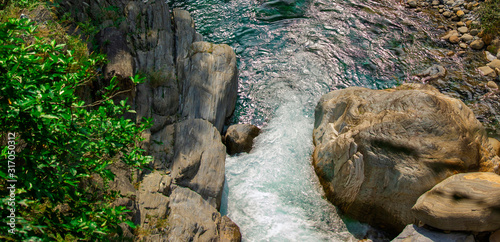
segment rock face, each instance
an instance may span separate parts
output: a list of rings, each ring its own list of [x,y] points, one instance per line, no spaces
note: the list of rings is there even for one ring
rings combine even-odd
[[[494,173],[488,172],[474,172],[454,175],[443,181],[421,196],[412,209],[417,219],[430,226],[444,230],[483,232],[488,231],[494,231],[500,229],[500,176]]]
[[[183,101],[182,116],[189,118],[201,118],[210,121],[221,132],[225,121],[232,113],[235,107],[237,95],[237,74],[236,57],[232,48],[227,45],[218,45],[207,42],[196,42],[191,45],[188,55],[180,72],[179,79],[184,80],[183,89]]]
[[[420,196],[441,181],[457,172],[498,170],[498,157],[494,158],[490,147],[486,145],[488,141],[484,130],[470,109],[461,101],[445,96],[430,86],[406,84],[393,89],[377,90],[355,87],[334,91],[323,96],[318,103],[315,113],[313,165],[329,200],[352,218],[374,225],[394,234],[398,233],[408,224],[416,222],[411,208]]]
[[[229,127],[226,133],[225,138],[225,144],[227,148],[227,153],[230,155],[243,152],[248,152],[252,149],[253,143],[254,138],[258,136],[260,132],[259,128],[253,125],[249,124],[237,124]]]
[[[469,234],[461,233],[443,233],[431,231],[427,229],[418,227],[415,225],[411,224],[406,226],[404,230],[396,238],[391,241],[394,242],[433,242],[437,241],[442,242],[474,242],[474,236]]]
[[[141,145],[155,159],[151,166],[155,171],[136,175],[142,178],[139,190],[130,185],[124,191],[135,192],[137,202],[124,200],[119,203],[128,203],[139,232],[135,239],[146,241],[223,241],[229,237],[232,242],[240,236],[238,227],[228,218],[221,219],[219,209],[224,180],[224,167],[226,152],[220,136],[225,120],[233,113],[237,95],[237,78],[236,55],[228,45],[217,45],[202,41],[202,36],[195,31],[194,21],[188,12],[178,9],[170,10],[167,1],[93,0],[60,0],[61,14],[69,13],[77,21],[84,22],[89,21],[102,23],[97,28],[101,30],[97,38],[101,50],[109,55],[110,61],[104,71],[108,78],[115,75],[125,80],[138,73],[146,78],[145,82],[135,87],[129,97],[130,104],[136,111],[135,119],[139,122],[146,118],[152,118],[154,125],[141,135],[146,139]],[[130,179],[130,174],[123,174],[122,180]],[[227,231],[232,231],[230,237]]]
[[[223,187],[225,170],[225,160],[226,152],[225,147],[221,141],[221,137],[218,131],[212,124],[205,120],[197,119],[189,119],[176,125],[176,130],[175,150],[173,162],[172,176],[176,184],[187,187],[201,195],[210,204],[216,208],[220,208],[221,199]]]

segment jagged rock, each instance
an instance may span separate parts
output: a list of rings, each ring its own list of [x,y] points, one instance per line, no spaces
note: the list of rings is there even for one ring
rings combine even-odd
[[[474,242],[474,236],[470,234],[460,233],[445,233],[433,231],[411,224],[406,226],[404,230],[394,239],[393,238],[392,242],[438,242],[436,241],[443,242]]]
[[[241,240],[241,235],[239,227],[228,217],[227,216],[223,216],[221,220],[220,229],[220,242],[240,242]]]
[[[163,237],[164,241],[218,241],[220,238],[218,227],[221,221],[221,215],[217,210],[197,193],[188,188],[180,187],[174,188],[170,197],[171,201],[169,207],[169,211],[166,224],[170,226],[167,227],[167,233]]]
[[[260,132],[259,128],[253,125],[249,124],[237,124],[229,127],[226,133],[225,138],[225,144],[227,148],[227,153],[230,155],[243,152],[248,152],[252,149],[253,143],[254,138],[258,136]]]
[[[172,176],[176,185],[187,187],[201,195],[210,204],[216,208],[220,208],[221,199],[224,181],[226,152],[225,147],[222,143],[220,134],[214,126],[206,120],[196,119],[189,119],[176,125],[174,156],[172,171]]]
[[[500,176],[494,173],[488,172],[475,172],[454,175],[441,182],[420,197],[412,209],[417,219],[428,225],[442,230],[459,231],[470,231],[477,232],[494,231],[500,229]]]
[[[210,121],[221,133],[225,120],[231,115],[234,110],[237,96],[237,87],[238,83],[237,76],[236,56],[232,48],[224,44],[220,45],[207,42],[196,42],[191,45],[188,56],[185,61],[179,78],[184,81],[183,88],[183,101],[182,116],[190,119],[199,118]]]
[[[435,88],[426,85],[406,84],[393,89],[383,90],[373,90],[356,87],[331,92],[320,99],[315,112],[313,165],[328,199],[348,216],[381,228],[391,233],[398,233],[408,224],[416,222],[411,208],[420,196],[441,181],[457,172],[476,171],[498,171],[498,157],[494,157],[487,143],[486,132],[469,108],[462,102],[439,93]]]

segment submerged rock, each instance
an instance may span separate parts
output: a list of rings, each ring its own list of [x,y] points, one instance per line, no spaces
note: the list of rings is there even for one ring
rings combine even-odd
[[[500,229],[500,176],[494,173],[488,172],[474,172],[454,175],[441,182],[420,197],[412,209],[417,219],[428,225],[442,230],[459,231],[470,231],[477,232],[494,231]]]
[[[384,228],[390,233],[397,234],[408,224],[417,222],[410,209],[420,196],[442,180],[458,172],[498,170],[498,157],[494,158],[484,129],[472,112],[463,102],[440,93],[432,87],[424,85],[406,84],[393,89],[377,90],[355,87],[333,91],[323,96],[317,105],[315,113],[313,165],[329,200],[349,216],[377,227]]]
[[[231,125],[228,129],[225,136],[225,142],[227,149],[227,153],[230,155],[243,152],[248,152],[252,149],[253,143],[254,138],[258,136],[260,132],[259,128],[253,125],[249,124],[237,124],[235,125]]]
[[[394,239],[393,238],[392,242],[438,242],[436,241],[443,242],[474,242],[474,236],[470,234],[462,233],[445,233],[433,231],[420,227],[416,227],[418,226],[411,224],[406,226],[404,230]]]

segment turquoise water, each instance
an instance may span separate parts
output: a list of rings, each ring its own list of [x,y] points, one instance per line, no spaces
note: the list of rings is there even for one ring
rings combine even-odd
[[[353,236],[363,238],[368,226],[339,217],[335,207],[325,200],[324,195],[311,165],[313,117],[313,110],[321,95],[333,90],[354,86],[361,86],[378,89],[392,87],[414,74],[417,63],[431,62],[434,58],[432,52],[441,47],[433,45],[429,28],[435,27],[433,22],[422,16],[406,10],[394,1],[342,0],[272,0],[187,0],[173,2],[172,6],[189,10],[195,18],[197,30],[209,41],[217,43],[226,43],[233,47],[239,57],[239,97],[233,123],[251,123],[263,128],[263,132],[257,139],[251,153],[226,158],[226,186],[222,211],[240,226],[244,241],[356,241]]]

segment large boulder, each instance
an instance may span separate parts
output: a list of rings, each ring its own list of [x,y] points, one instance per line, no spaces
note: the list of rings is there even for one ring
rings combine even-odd
[[[215,44],[207,42],[195,42],[191,46],[188,54],[183,64],[183,68],[179,69],[179,78],[183,81],[183,101],[182,116],[189,118],[201,118],[209,121],[221,132],[225,121],[233,112],[235,107],[238,89],[236,56],[232,48],[224,44]]]
[[[475,172],[458,174],[450,177],[438,184],[419,198],[413,208],[416,218],[426,224],[439,229],[455,231],[470,231],[477,232],[494,231],[500,229],[500,176],[494,173],[488,172]]]
[[[227,131],[224,137],[224,141],[227,148],[227,153],[230,155],[243,152],[248,152],[252,149],[253,143],[254,138],[258,136],[260,132],[259,128],[253,125],[249,124],[236,124],[230,126]]]
[[[442,242],[474,242],[475,240],[473,235],[464,233],[445,233],[441,232],[433,231],[411,224],[406,226],[404,230],[394,239],[393,238],[392,242],[435,242],[437,241]]]
[[[172,169],[172,176],[176,184],[180,186],[187,187],[198,193],[213,206],[218,209],[220,207],[224,182],[226,149],[221,140],[221,137],[218,131],[212,124],[205,120],[197,119],[189,119],[176,125],[174,153]]]
[[[442,180],[456,173],[470,171],[492,171],[498,168],[498,157],[494,159],[483,128],[469,108],[462,102],[439,93],[436,89],[426,85],[406,84],[393,89],[377,90],[355,87],[330,92],[321,98],[315,112],[313,165],[329,200],[345,213],[353,218],[386,230],[394,235],[402,231],[406,224],[416,222],[411,208],[420,196]]]

